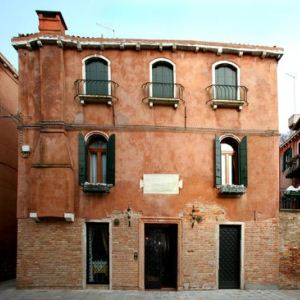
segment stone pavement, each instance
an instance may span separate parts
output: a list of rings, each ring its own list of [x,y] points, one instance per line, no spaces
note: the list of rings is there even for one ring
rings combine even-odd
[[[79,290],[34,290],[30,289],[22,290],[16,290],[14,281],[9,281],[0,283],[0,300],[116,300],[120,299],[125,300],[158,300],[162,299],[179,300],[300,300],[300,290],[225,290],[203,291],[191,291],[171,292],[165,291],[161,292],[157,291],[153,292],[154,291],[106,291],[93,289]]]

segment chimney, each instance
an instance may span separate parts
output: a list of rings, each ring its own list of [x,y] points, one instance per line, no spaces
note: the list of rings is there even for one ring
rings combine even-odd
[[[66,25],[63,17],[60,11],[49,11],[37,10],[36,12],[38,16],[39,20],[39,28],[40,32],[45,32],[55,34],[64,34],[66,29],[68,29]]]

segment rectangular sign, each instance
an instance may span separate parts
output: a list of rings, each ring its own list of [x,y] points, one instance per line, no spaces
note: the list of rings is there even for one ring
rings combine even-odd
[[[179,180],[179,175],[177,174],[145,174],[144,173],[143,178],[140,183],[140,187],[143,188],[144,194],[179,194],[179,188],[182,188],[182,180]]]

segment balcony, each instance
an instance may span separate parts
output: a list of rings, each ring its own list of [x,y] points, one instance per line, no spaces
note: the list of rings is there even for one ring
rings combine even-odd
[[[287,164],[288,167],[287,168],[284,173],[285,177],[288,178],[300,178],[300,155],[298,154],[290,160]]]
[[[300,191],[286,190],[285,191],[281,191],[280,204],[280,210],[283,211],[285,210],[288,211],[296,212],[300,212]]]
[[[300,114],[294,114],[288,119],[288,123],[289,129],[294,130],[294,131],[299,129],[300,127]]]
[[[142,87],[146,95],[142,100],[143,102],[147,102],[151,108],[155,105],[172,106],[175,108],[177,108],[180,102],[180,101],[184,102],[183,97],[183,93],[184,87],[180,84],[167,83],[153,82],[148,82],[144,84],[143,83]]]
[[[115,95],[118,84],[113,81],[109,80],[89,80],[79,79],[74,82],[76,95],[75,94],[75,98],[79,98],[81,104],[92,103],[103,103],[108,105],[112,105],[113,101],[118,101]]]
[[[209,101],[208,99],[207,103],[210,102],[213,109],[217,109],[218,107],[237,108],[238,110],[242,110],[243,105],[247,103],[247,94],[248,90],[247,87],[243,86],[229,85],[218,85],[214,84],[207,87],[206,89],[208,93]]]

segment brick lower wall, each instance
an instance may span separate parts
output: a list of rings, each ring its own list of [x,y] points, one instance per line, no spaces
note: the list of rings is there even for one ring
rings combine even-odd
[[[216,222],[204,221],[199,224],[195,224],[193,228],[191,226],[191,222],[188,220],[183,221],[182,248],[182,277],[183,289],[191,290],[212,289],[217,289],[216,274],[216,269],[217,265],[216,256],[217,255],[216,248]]]
[[[117,219],[120,221],[118,226],[113,225],[112,228],[112,289],[138,289],[139,285],[139,269],[138,260],[134,260],[134,252],[139,252],[139,238],[139,217],[133,214],[131,217],[130,223],[130,227],[127,216],[123,213],[112,218],[112,220]]]
[[[300,289],[300,214],[292,212],[280,212],[280,287],[287,289]]]
[[[19,219],[18,224],[18,250],[17,273],[17,284],[18,288],[33,287],[50,287],[85,288],[85,257],[84,220],[76,219],[75,223],[68,223],[64,221],[44,221],[37,223],[29,219]],[[204,218],[192,228],[190,215],[191,207],[187,208],[178,222],[180,228],[179,232],[180,274],[178,288],[190,290],[213,289],[218,289],[218,235],[217,235],[219,223],[226,224],[227,220],[223,210],[216,206],[198,206],[200,215]],[[111,256],[112,276],[111,284],[113,289],[138,289],[143,275],[142,265],[143,249],[139,249],[142,225],[139,213],[132,213],[130,227],[126,213],[122,212],[111,216],[112,225],[111,229]],[[248,221],[244,223],[244,278],[245,286],[276,285],[278,281],[278,264],[279,260],[278,251],[278,219],[273,219],[261,221]],[[135,251],[139,255],[139,259],[134,258]],[[299,236],[299,223],[297,228]],[[118,224],[113,222],[118,219]],[[295,282],[298,277],[294,277]]]
[[[245,223],[245,256],[244,260],[245,276],[245,288],[259,288],[262,286],[277,286],[278,282],[279,270],[278,266],[279,260],[278,229],[278,219],[267,219],[269,220],[255,221],[249,221]]]
[[[17,266],[17,288],[42,287],[58,287],[79,288],[83,287],[82,279],[83,269],[82,255],[83,251],[82,245],[83,241],[82,236],[83,221],[78,219],[73,223],[68,223],[64,221],[45,221],[37,223],[29,219],[18,219],[18,243]]]

